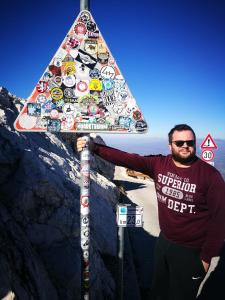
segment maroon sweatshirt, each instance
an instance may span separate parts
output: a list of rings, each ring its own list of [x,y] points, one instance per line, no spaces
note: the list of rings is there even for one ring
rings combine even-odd
[[[137,154],[132,154],[102,145],[94,144],[94,153],[106,160],[118,165],[138,171],[148,175],[154,179],[158,203],[159,224],[162,233],[170,241],[189,247],[201,249],[201,259],[209,263],[212,257],[218,256],[223,244],[225,237],[225,184],[223,179],[218,170],[200,159],[196,157],[196,159],[190,167],[186,168],[177,167],[174,163],[171,155],[164,156],[160,155],[141,156]]]

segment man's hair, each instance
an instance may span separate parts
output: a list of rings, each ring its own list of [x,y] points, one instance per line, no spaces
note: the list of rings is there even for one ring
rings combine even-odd
[[[172,143],[172,136],[175,130],[176,131],[180,131],[189,130],[193,133],[194,137],[194,140],[196,140],[196,136],[194,131],[189,125],[185,124],[180,124],[176,125],[172,128],[168,134],[169,145],[170,144]]]

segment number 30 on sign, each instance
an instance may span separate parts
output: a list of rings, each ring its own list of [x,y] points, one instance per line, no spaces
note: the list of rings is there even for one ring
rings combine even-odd
[[[212,161],[214,157],[214,152],[211,150],[205,150],[203,151],[201,156],[203,160],[209,162],[207,161]]]

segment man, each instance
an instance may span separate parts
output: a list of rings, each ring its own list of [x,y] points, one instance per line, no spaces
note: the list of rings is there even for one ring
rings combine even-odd
[[[223,244],[225,236],[225,184],[223,179],[219,172],[213,167],[200,159],[196,155],[196,137],[192,128],[184,123],[176,126],[168,133],[169,141],[169,147],[171,154],[166,156],[158,155],[143,156],[128,153],[102,145],[92,144],[92,149],[94,153],[115,164],[147,174],[154,179],[158,203],[159,222],[161,231],[156,244],[153,280],[152,284],[151,299],[164,300],[190,300],[195,299],[200,285],[209,267],[212,256],[218,256]],[[82,150],[86,143],[82,138],[77,140],[77,146],[78,152]]]

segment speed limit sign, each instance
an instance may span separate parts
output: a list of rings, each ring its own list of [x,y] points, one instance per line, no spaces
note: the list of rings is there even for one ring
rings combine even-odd
[[[213,160],[214,156],[214,152],[211,150],[206,149],[205,151],[204,149],[201,155],[201,157],[203,160],[208,162]]]

